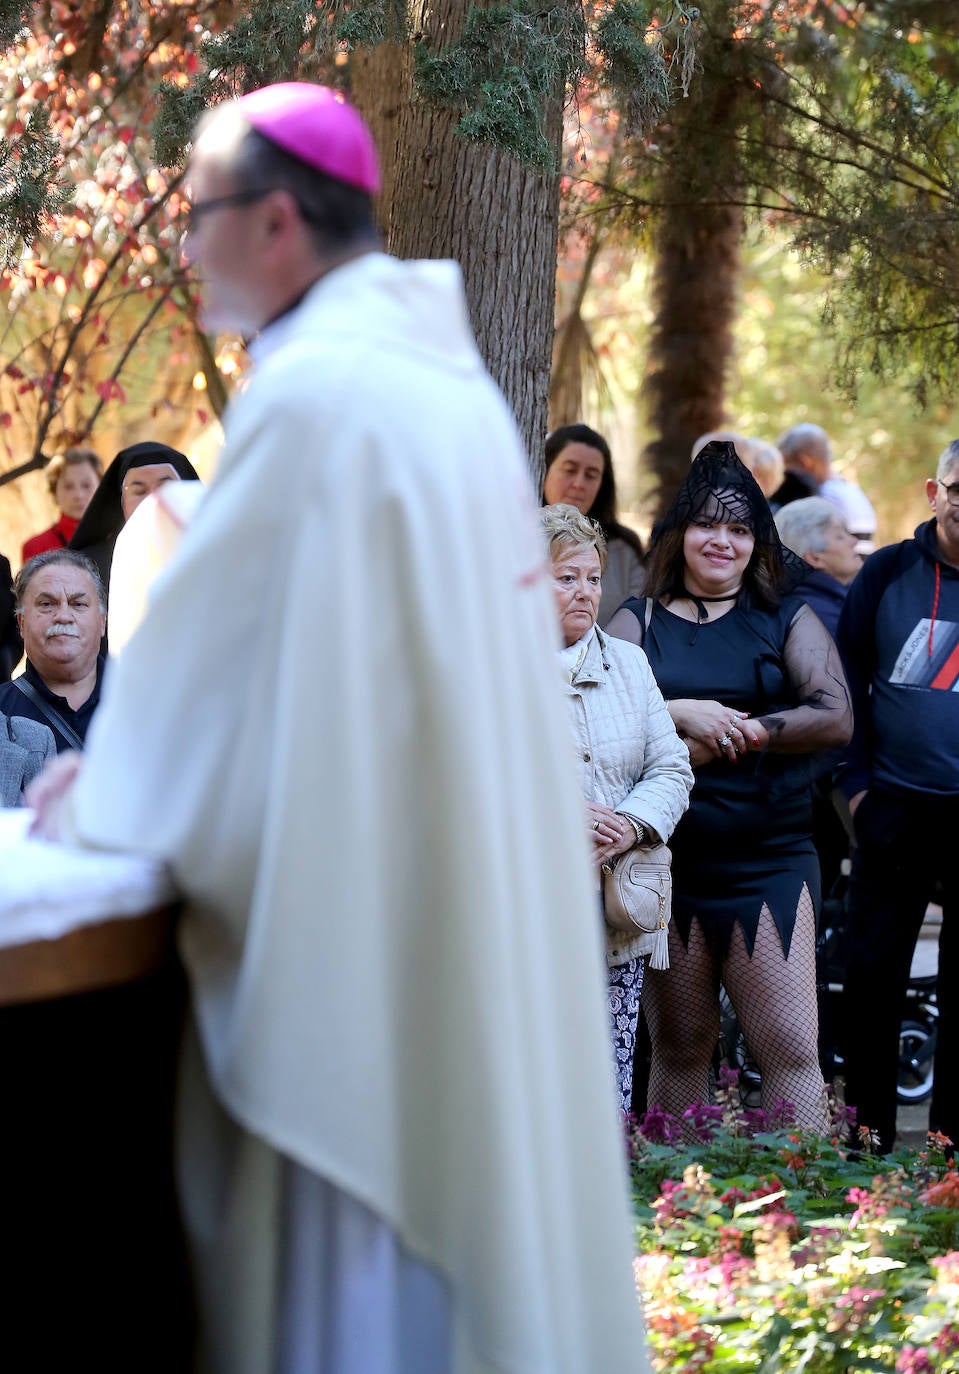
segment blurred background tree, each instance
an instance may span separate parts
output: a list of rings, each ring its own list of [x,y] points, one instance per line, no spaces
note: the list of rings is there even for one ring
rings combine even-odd
[[[0,481],[4,489],[0,526],[16,527],[3,543],[13,548],[27,526],[42,526],[52,513],[40,469],[49,456],[71,444],[93,442],[107,459],[121,446],[151,436],[190,446],[225,404],[224,370],[236,365],[227,352],[217,363],[211,343],[198,327],[196,296],[179,263],[180,174],[163,172],[154,162],[151,131],[159,82],[189,80],[198,10],[212,23],[232,8],[226,4],[184,7],[144,3],[135,6],[52,1],[28,6],[29,25],[17,27],[9,3],[0,15],[0,28],[9,41],[2,76],[4,121],[0,146],[0,227],[3,249],[0,289],[5,309],[0,328]],[[25,169],[36,169],[27,196],[23,192]]]
[[[574,0],[516,0],[485,6],[454,0],[424,8],[398,0],[278,0],[270,5],[56,0],[25,7],[6,4],[7,36],[15,9],[29,18],[8,56],[11,119],[6,130],[8,213],[0,216],[12,279],[72,291],[79,280],[74,265],[52,261],[70,242],[70,219],[60,219],[53,240],[37,237],[38,216],[61,213],[69,192],[75,220],[104,190],[104,160],[123,144],[134,166],[120,170],[129,252],[96,253],[109,278],[88,287],[96,228],[80,237],[76,258],[92,301],[69,299],[43,383],[35,386],[36,421],[5,476],[10,480],[39,466],[54,446],[110,426],[103,407],[130,401],[124,379],[139,348],[139,328],[128,320],[133,305],[145,306],[144,336],[169,304],[196,353],[210,408],[219,413],[226,395],[213,346],[196,331],[196,304],[175,258],[179,174],[190,133],[204,107],[272,80],[298,78],[346,84],[378,133],[386,175],[380,210],[388,248],[401,255],[456,256],[463,266],[468,304],[483,356],[512,405],[536,467],[546,416],[555,280],[561,117],[565,95],[589,61],[606,63],[610,81],[628,85],[633,103],[654,118],[671,98],[674,77],[663,35],[681,47],[688,26],[680,0],[667,5],[655,29],[647,28],[644,11],[624,0],[593,6]],[[127,294],[125,350],[94,384],[105,387],[93,409],[68,405],[66,388],[78,402],[87,379],[80,316],[102,322],[101,306]],[[38,166],[31,200],[20,171],[31,147]],[[25,418],[23,400],[1,411],[8,429]],[[14,347],[24,358],[36,335],[30,328]],[[153,120],[153,164],[140,136]],[[615,43],[606,44],[609,16],[616,17]],[[50,139],[39,120],[51,111]]]
[[[669,501],[688,466],[691,442],[703,431],[744,422],[733,379],[744,380],[735,345],[743,301],[740,277],[747,238],[761,232],[774,243],[790,243],[803,262],[819,270],[807,279],[820,301],[819,334],[834,345],[830,363],[813,389],[796,394],[765,438],[801,418],[820,420],[822,388],[865,400],[875,377],[900,412],[943,414],[959,358],[959,223],[957,60],[959,41],[952,7],[936,4],[871,3],[850,7],[828,0],[777,0],[741,6],[703,0],[697,25],[697,68],[687,100],[674,102],[655,131],[639,143],[624,129],[617,110],[598,96],[609,138],[572,178],[566,240],[583,271],[570,293],[581,317],[591,294],[583,283],[597,265],[590,250],[600,239],[607,256],[641,240],[653,262],[647,288],[653,314],[642,340],[642,398],[637,434],[653,512]],[[589,404],[554,371],[554,424]],[[580,324],[580,346],[589,356],[597,352]],[[570,365],[570,349],[554,365]]]
[[[645,518],[671,497],[699,431],[727,423],[772,437],[796,419],[815,418],[834,431],[839,458],[882,504],[884,482],[911,480],[952,435],[948,398],[957,359],[957,44],[952,4],[934,0],[760,0],[640,6],[629,0],[510,0],[418,6],[410,0],[271,0],[270,4],[156,0],[0,0],[0,41],[9,44],[0,158],[0,232],[6,257],[4,347],[0,365],[0,480],[34,469],[59,446],[89,435],[109,452],[149,432],[188,448],[221,410],[244,361],[238,341],[206,339],[198,325],[195,289],[179,267],[180,171],[190,128],[205,106],[267,81],[295,77],[345,84],[373,124],[384,156],[381,216],[388,247],[401,255],[456,256],[463,266],[469,307],[485,358],[512,403],[537,468],[549,401],[551,422],[587,417],[612,430],[625,490]],[[557,233],[561,244],[553,339]]]

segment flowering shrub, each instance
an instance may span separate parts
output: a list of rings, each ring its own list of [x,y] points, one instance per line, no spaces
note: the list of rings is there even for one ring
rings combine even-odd
[[[719,1107],[696,1106],[679,1122],[657,1109],[628,1133],[638,1224],[636,1274],[655,1368],[721,1374],[730,1371],[831,1373],[844,1370],[893,1371],[897,1374],[959,1374],[959,1172],[947,1162],[948,1139],[930,1135],[926,1150],[882,1158],[842,1145],[847,1124],[837,1112],[828,1140],[789,1125],[792,1109],[782,1103],[770,1114],[740,1110],[733,1076],[721,1083]]]

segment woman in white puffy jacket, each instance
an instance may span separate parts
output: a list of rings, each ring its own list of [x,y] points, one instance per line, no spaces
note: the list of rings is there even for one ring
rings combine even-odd
[[[687,805],[693,777],[686,745],[680,740],[641,648],[607,636],[596,624],[607,547],[600,527],[569,504],[543,508],[541,521],[547,540],[564,647],[561,652],[574,745],[576,749],[599,890],[602,864],[635,846],[667,841]],[[644,962],[638,950],[642,937],[632,941],[607,927],[608,996],[618,1088],[623,1112],[629,1111],[637,1019]]]

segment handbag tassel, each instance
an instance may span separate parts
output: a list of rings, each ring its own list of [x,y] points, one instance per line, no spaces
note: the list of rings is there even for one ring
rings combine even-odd
[[[660,926],[653,934],[653,946],[649,958],[649,968],[657,970],[664,970],[669,968],[668,942],[668,933],[666,923],[662,922]]]

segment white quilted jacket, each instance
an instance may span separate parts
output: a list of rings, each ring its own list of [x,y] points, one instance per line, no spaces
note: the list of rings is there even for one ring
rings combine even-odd
[[[693,776],[686,745],[679,738],[642,648],[593,629],[584,659],[567,686],[569,712],[579,764],[582,793],[587,800],[605,804],[639,822],[666,842],[688,805]],[[606,928],[606,960],[612,967],[635,957],[634,943]]]

